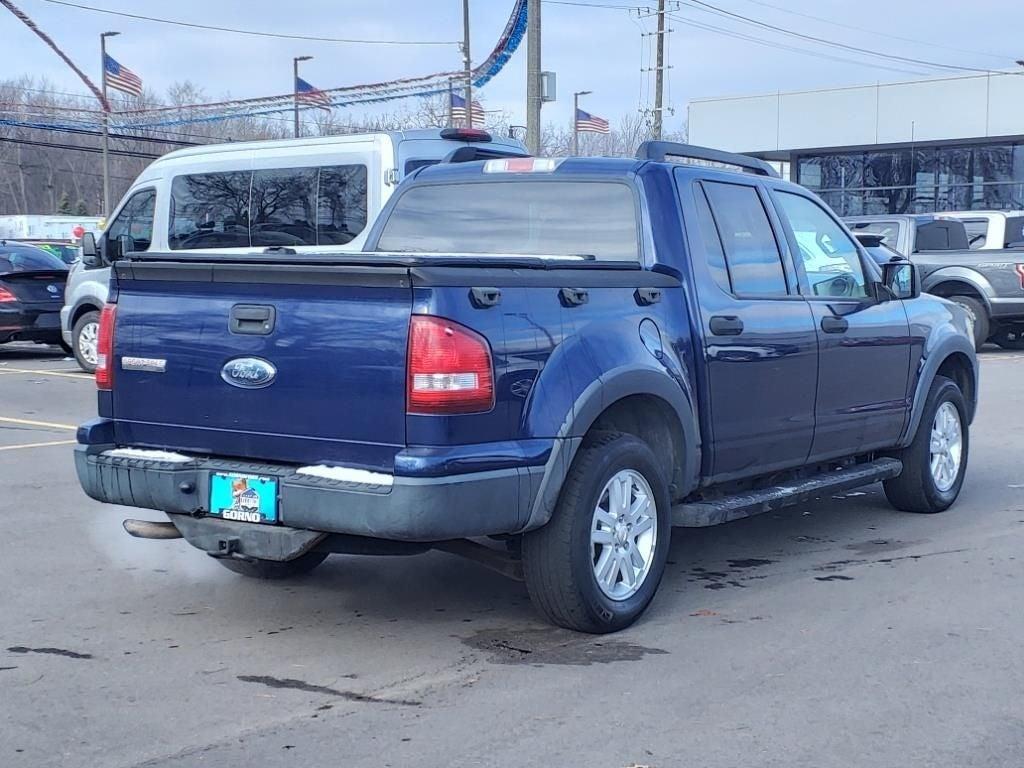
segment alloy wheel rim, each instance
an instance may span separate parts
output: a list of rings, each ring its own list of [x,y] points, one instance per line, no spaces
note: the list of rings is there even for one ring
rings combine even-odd
[[[950,491],[957,479],[962,459],[963,443],[962,427],[959,413],[953,403],[947,401],[940,406],[934,417],[930,438],[930,470],[937,489],[941,492]]]
[[[590,537],[593,570],[598,586],[605,595],[614,601],[623,601],[633,596],[643,585],[651,570],[657,543],[657,507],[651,487],[643,475],[632,469],[618,471],[604,486],[593,514]]]
[[[82,357],[85,361],[91,365],[97,365],[98,323],[89,323],[83,326],[79,334],[78,346]]]

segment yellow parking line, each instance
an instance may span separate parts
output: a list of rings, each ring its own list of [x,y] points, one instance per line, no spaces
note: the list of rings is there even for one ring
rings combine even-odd
[[[7,446],[0,446],[0,451],[9,451],[13,450],[43,447],[66,445],[74,444],[77,442],[73,440],[62,440],[60,441],[52,441],[17,445]]]
[[[1,373],[35,374],[59,377],[87,380],[94,381],[94,376],[82,373],[73,373],[35,369],[2,368],[0,372]]]
[[[44,427],[58,429],[63,429],[76,431],[78,426],[56,423],[39,421],[7,417],[0,417],[0,423],[8,423],[29,426]]]

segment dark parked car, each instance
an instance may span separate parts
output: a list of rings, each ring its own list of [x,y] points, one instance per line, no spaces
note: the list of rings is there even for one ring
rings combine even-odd
[[[15,341],[31,341],[39,343],[59,345],[69,352],[61,337],[60,316],[68,270],[66,265],[55,255],[31,245],[9,241],[0,241],[0,343]]]
[[[80,246],[74,244],[66,241],[56,240],[24,240],[23,242],[27,244],[33,245],[46,251],[57,257],[66,265],[70,265],[80,258],[81,252]]]
[[[163,510],[168,522],[125,521],[130,533],[149,538],[183,537],[234,572],[263,579],[309,572],[331,553],[409,554],[435,547],[494,559],[499,541],[508,570],[520,568],[532,600],[551,621],[580,631],[607,632],[628,626],[648,607],[665,568],[673,526],[709,526],[880,481],[897,509],[934,514],[954,504],[964,480],[977,393],[977,362],[964,311],[950,302],[920,294],[915,266],[904,260],[878,267],[821,199],[752,158],[662,142],[647,142],[634,159],[520,158],[437,165],[419,170],[397,189],[368,237],[369,252],[302,255],[273,248],[243,253],[134,252],[115,264],[98,334],[99,418],[80,427],[75,467],[85,492],[102,502]],[[87,235],[83,259],[95,257]]]

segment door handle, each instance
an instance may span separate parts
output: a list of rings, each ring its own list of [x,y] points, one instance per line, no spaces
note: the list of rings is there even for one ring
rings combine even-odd
[[[240,304],[232,307],[230,312],[229,329],[231,333],[242,335],[268,335],[273,332],[276,321],[276,310],[273,306],[259,305],[246,305]]]
[[[736,316],[711,316],[709,326],[712,334],[721,336],[730,335],[739,335],[744,330],[744,325],[741,319]]]
[[[822,318],[820,325],[822,329],[825,333],[843,333],[847,331],[849,327],[849,323],[845,318],[832,315],[827,315]]]

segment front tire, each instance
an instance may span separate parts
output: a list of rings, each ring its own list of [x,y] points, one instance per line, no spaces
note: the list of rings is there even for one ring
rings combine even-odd
[[[958,497],[964,480],[968,460],[969,436],[966,405],[959,387],[950,379],[938,375],[932,384],[917,432],[911,444],[898,454],[904,465],[902,475],[884,482],[884,491],[891,504],[898,510],[921,513],[937,513],[948,509]]]
[[[72,331],[72,351],[81,369],[89,373],[94,373],[97,366],[97,347],[100,315],[99,311],[89,311],[84,314],[74,323]]]
[[[634,436],[621,433],[604,433],[582,445],[565,480],[554,514],[546,526],[523,535],[522,556],[527,589],[534,604],[551,622],[569,629],[592,633],[614,632],[629,626],[642,614],[654,596],[664,572],[671,536],[669,492],[661,467],[648,445]]]
[[[300,576],[310,572],[320,564],[327,557],[327,553],[315,552],[308,552],[298,557],[288,561],[252,560],[245,560],[229,558],[216,558],[219,563],[232,572],[251,578],[266,580],[280,580]]]

